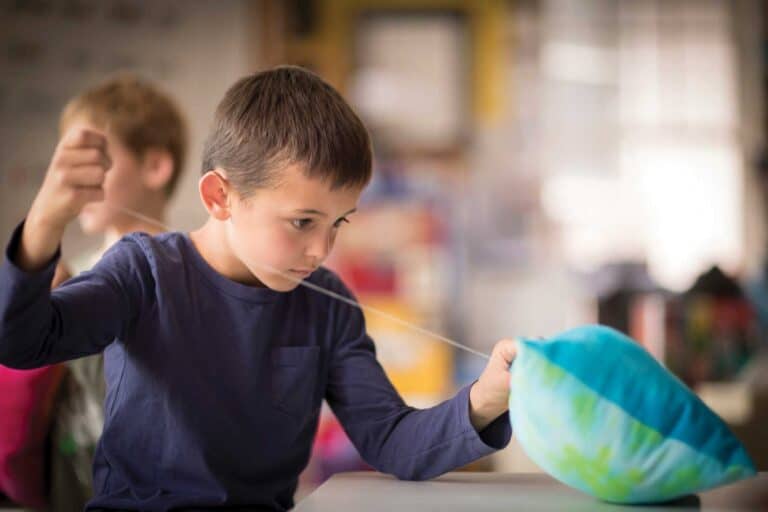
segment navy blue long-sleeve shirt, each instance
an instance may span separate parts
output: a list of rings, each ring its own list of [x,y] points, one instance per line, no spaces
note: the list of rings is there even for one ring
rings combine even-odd
[[[243,285],[223,277],[207,264],[184,233],[169,233],[154,237],[138,233],[122,238],[94,268],[51,292],[49,288],[58,255],[40,272],[24,272],[13,263],[21,233],[21,225],[13,234],[0,269],[0,364],[16,368],[32,368],[104,351],[107,386],[105,428],[94,459],[95,496],[87,509],[114,508],[155,511],[239,506],[279,510],[292,508],[298,476],[308,461],[323,398],[327,401],[364,459],[376,469],[404,479],[429,479],[506,446],[512,434],[505,414],[478,434],[469,420],[469,387],[434,407],[420,410],[407,406],[390,383],[377,360],[360,309],[301,286],[287,293]],[[308,278],[311,282],[352,299],[352,295],[335,274],[322,268]]]

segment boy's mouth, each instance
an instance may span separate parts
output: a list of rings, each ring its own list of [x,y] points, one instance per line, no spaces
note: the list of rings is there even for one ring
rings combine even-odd
[[[290,269],[290,272],[298,275],[302,277],[306,277],[310,275],[314,270],[312,269]]]

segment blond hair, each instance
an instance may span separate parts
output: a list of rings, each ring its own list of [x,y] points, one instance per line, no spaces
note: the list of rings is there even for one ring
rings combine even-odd
[[[186,123],[178,107],[172,99],[153,85],[132,74],[120,74],[87,90],[70,100],[61,113],[59,126],[61,134],[76,118],[84,118],[97,127],[115,134],[119,139],[138,159],[142,159],[148,149],[159,149],[167,151],[173,160],[173,172],[165,189],[166,195],[170,196],[175,188],[184,166],[187,147],[187,130]]]

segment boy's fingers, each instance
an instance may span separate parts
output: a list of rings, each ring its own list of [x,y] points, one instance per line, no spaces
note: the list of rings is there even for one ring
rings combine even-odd
[[[104,200],[104,190],[100,187],[79,187],[76,192],[80,200],[84,202],[96,202]]]
[[[74,167],[96,165],[100,166],[104,169],[111,167],[111,160],[108,154],[103,149],[95,148],[71,148],[62,152],[58,162],[62,165]]]
[[[503,339],[498,342],[494,347],[494,351],[498,353],[507,365],[511,365],[517,353],[517,341],[513,339]]]
[[[105,176],[105,171],[103,167],[96,165],[89,165],[85,166],[80,166],[69,170],[66,174],[64,180],[69,185],[79,187],[94,187],[99,188],[103,183]]]
[[[90,147],[102,149],[106,149],[107,143],[106,136],[99,132],[90,129],[74,127],[66,133],[62,141],[62,146],[65,148],[81,148]]]

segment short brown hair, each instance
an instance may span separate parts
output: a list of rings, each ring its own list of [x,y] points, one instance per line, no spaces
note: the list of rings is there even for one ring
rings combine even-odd
[[[61,113],[59,130],[63,133],[72,120],[82,116],[101,129],[109,128],[136,157],[141,159],[147,150],[152,149],[166,150],[173,160],[173,172],[165,189],[166,195],[170,196],[174,190],[184,166],[187,147],[187,130],[186,123],[178,107],[170,97],[148,82],[132,74],[123,73],[115,76],[87,90],[70,100]]]
[[[338,92],[314,73],[296,66],[281,66],[273,69],[256,73],[239,80],[228,90],[217,108],[212,129],[205,143],[202,164],[202,174],[218,167],[227,171],[227,177],[241,196],[247,199],[256,189],[274,185],[279,179],[278,171],[283,165],[302,164],[305,176],[329,181],[331,188],[362,187],[370,181],[372,161],[370,138],[362,122]]]

